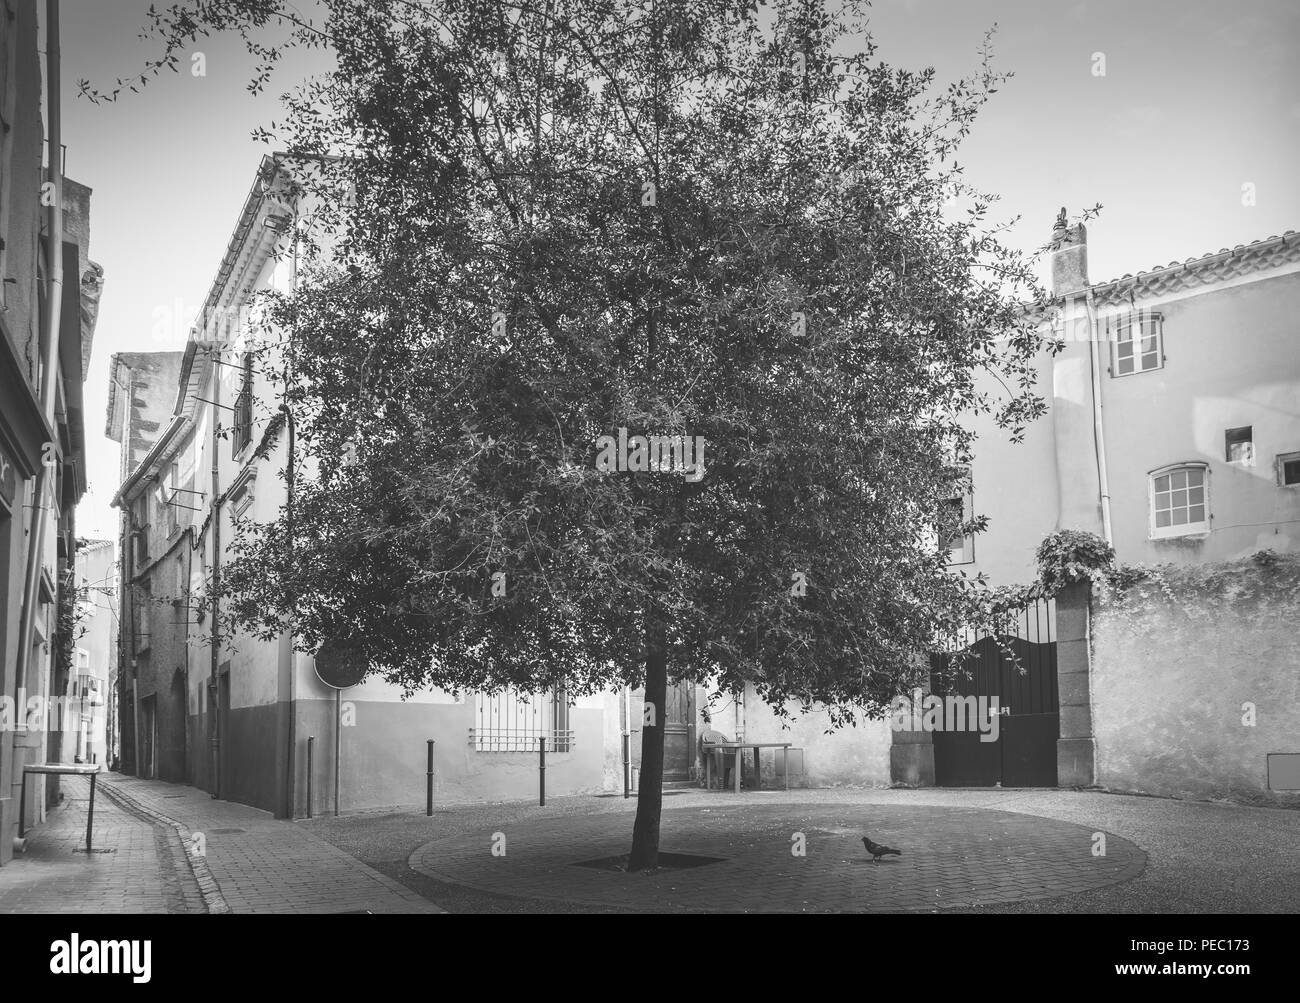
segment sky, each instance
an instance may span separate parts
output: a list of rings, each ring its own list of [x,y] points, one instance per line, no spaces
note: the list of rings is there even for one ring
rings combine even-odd
[[[983,34],[995,24],[994,67],[1016,74],[986,106],[959,156],[971,183],[1002,196],[991,219],[1023,218],[1007,241],[1027,251],[1046,242],[1059,207],[1074,215],[1100,202],[1104,211],[1089,227],[1089,271],[1092,281],[1111,279],[1300,228],[1300,5],[1293,0],[1119,0],[1074,3],[1049,0],[877,0],[870,21],[880,60],[912,70],[932,66],[943,83],[976,71]],[[193,48],[203,53],[205,76],[169,73],[110,105],[95,105],[76,95],[79,78],[104,89],[157,53],[157,43],[138,39],[151,0],[62,0],[63,128],[68,176],[92,188],[90,257],[105,268],[105,281],[85,393],[89,489],[77,512],[79,536],[116,539],[118,513],[110,507],[119,468],[118,446],[104,435],[111,354],[124,351],[179,351],[217,270],[261,156],[270,150],[250,133],[278,118],[278,96],[329,63],[324,54],[290,54],[260,97],[247,92],[252,65],[238,38],[209,38]],[[1253,185],[1253,199],[1243,198],[1243,185]]]

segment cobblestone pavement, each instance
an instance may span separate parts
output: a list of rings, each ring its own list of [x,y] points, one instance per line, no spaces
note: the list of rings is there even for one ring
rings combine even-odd
[[[682,809],[737,812],[729,823],[736,836],[747,830],[744,808],[761,806],[781,819],[782,830],[756,814],[756,833],[785,831],[784,856],[773,855],[772,867],[793,874],[788,839],[799,827],[792,821],[809,815],[826,829],[835,826],[815,811],[837,808],[853,831],[840,858],[852,858],[863,830],[881,842],[879,810],[918,806],[947,809],[978,809],[1075,824],[1087,833],[1106,832],[1109,854],[1119,836],[1147,854],[1145,870],[1128,880],[1042,897],[949,907],[954,912],[1186,913],[1295,912],[1300,909],[1300,812],[1237,805],[1050,789],[908,790],[837,788],[832,789],[725,793],[682,790],[665,797],[666,835],[674,814]],[[606,896],[600,905],[572,901],[568,892],[581,868],[556,864],[552,881],[536,880],[531,893],[493,881],[493,892],[464,883],[458,869],[438,859],[438,847],[486,854],[474,867],[504,861],[488,857],[492,833],[505,833],[508,867],[523,867],[524,859],[511,861],[509,854],[527,849],[529,828],[569,818],[576,824],[546,830],[569,847],[569,859],[577,861],[628,851],[636,799],[589,797],[553,797],[545,807],[519,802],[438,807],[430,819],[415,811],[319,818],[307,824],[314,832],[454,912],[623,912],[619,896]],[[919,860],[914,851],[931,839],[927,832],[898,828],[888,834],[905,852],[903,860],[874,865],[875,875],[858,876],[864,865],[850,864],[842,869],[849,880],[878,882],[870,887],[883,892],[886,880],[901,892],[901,864]],[[680,891],[720,864],[667,873]],[[766,872],[756,866],[743,874],[743,881],[761,886]],[[938,844],[931,863],[957,853]],[[584,841],[584,832],[600,834],[600,841]],[[665,834],[664,850],[679,849]]]
[[[665,809],[661,829],[661,850],[721,859],[690,869],[663,868],[649,875],[580,866],[579,862],[626,853],[629,844],[627,817],[607,814],[530,822],[489,833],[477,832],[431,841],[412,855],[411,868],[435,878],[487,891],[644,911],[781,912],[905,911],[947,909],[1061,896],[1127,880],[1142,872],[1147,856],[1131,842],[1113,834],[1106,835],[1104,855],[1094,854],[1094,831],[1086,826],[999,810],[947,806],[767,804],[715,805]],[[860,841],[864,833],[903,852],[873,864]]]
[[[95,799],[91,854],[85,852],[86,815],[89,798],[88,777],[61,777],[64,801],[48,813],[46,821],[28,832],[26,850],[0,869],[0,913],[179,913],[204,911],[203,897],[188,865],[181,841],[174,831],[158,827],[148,819],[117,804],[103,792],[102,777]]]
[[[64,777],[65,802],[29,835],[27,852],[0,869],[0,912],[440,912],[514,912],[937,910],[963,912],[1295,912],[1300,906],[1300,812],[1060,790],[901,790],[855,789],[727,792],[674,791],[666,795],[662,849],[725,858],[700,868],[635,875],[576,867],[574,863],[627,852],[636,800],[600,796],[554,797],[545,808],[526,802],[439,806],[432,818],[412,809],[288,823],[253,808],[215,800],[195,788],[102,773],[95,808],[94,849],[110,852],[84,854],[86,779]],[[905,852],[873,866],[858,841],[864,832]],[[196,832],[203,834],[206,856],[186,854]],[[1095,833],[1106,833],[1106,857],[1092,856]],[[494,857],[490,851],[495,833],[504,835],[506,856]],[[806,857],[792,855],[794,833],[803,832]]]
[[[271,814],[248,806],[219,800],[194,787],[109,774],[101,778],[100,784],[146,812],[174,821],[181,828],[179,838],[192,847],[200,833],[204,850],[202,864],[219,889],[219,902],[233,913],[434,913],[442,911],[421,896],[294,823],[275,819]]]

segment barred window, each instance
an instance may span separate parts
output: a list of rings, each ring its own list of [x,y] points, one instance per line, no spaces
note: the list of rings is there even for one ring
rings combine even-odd
[[[570,727],[570,706],[567,694],[562,688],[542,693],[527,693],[511,688],[496,693],[476,692],[474,725],[470,730],[470,743],[476,752],[538,752],[540,739],[545,738],[547,751],[566,752],[573,750],[574,734]]]

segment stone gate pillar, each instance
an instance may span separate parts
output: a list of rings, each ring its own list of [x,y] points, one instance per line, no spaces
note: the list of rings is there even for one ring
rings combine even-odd
[[[1058,787],[1090,787],[1096,784],[1096,744],[1093,730],[1091,688],[1091,581],[1067,585],[1056,596],[1057,642],[1057,664],[1060,728],[1057,746]]]

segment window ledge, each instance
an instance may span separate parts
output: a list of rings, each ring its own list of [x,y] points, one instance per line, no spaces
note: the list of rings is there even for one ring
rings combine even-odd
[[[1153,535],[1148,537],[1149,541],[1154,543],[1171,542],[1200,542],[1209,538],[1213,534],[1211,529],[1199,529],[1190,532],[1164,535]]]

